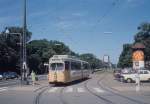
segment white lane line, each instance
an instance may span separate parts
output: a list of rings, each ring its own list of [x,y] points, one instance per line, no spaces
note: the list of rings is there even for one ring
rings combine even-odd
[[[96,92],[100,93],[104,93],[104,90],[103,90],[99,88],[93,88]]]
[[[1,87],[0,89],[0,93],[1,92],[8,90],[8,87]]]
[[[84,88],[77,88],[77,92],[81,93],[85,92]]]
[[[56,92],[58,88],[56,87],[51,88],[48,92],[50,93],[55,92]]]
[[[8,87],[0,87],[0,89],[8,89]]]
[[[68,87],[65,91],[66,93],[73,92],[73,88],[72,87]]]

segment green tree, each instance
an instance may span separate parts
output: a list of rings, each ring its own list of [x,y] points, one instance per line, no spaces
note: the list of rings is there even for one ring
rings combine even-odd
[[[43,40],[33,40],[28,43],[27,47],[27,51],[29,58],[28,57],[29,61],[29,66],[31,70],[29,71],[33,70],[38,73],[43,73],[44,71],[44,63],[47,62],[48,62],[49,58],[53,56],[54,55],[58,54],[60,55],[69,54],[71,51],[71,54],[76,54],[70,50],[68,46],[66,46],[63,42],[55,41],[49,41],[45,39],[41,39]]]
[[[20,71],[20,49],[21,45],[20,47],[21,44],[17,44],[22,42],[20,42],[20,38],[19,34],[21,34],[22,37],[23,29],[19,27],[6,27],[0,34],[0,58],[1,56],[0,61],[0,71],[15,71],[19,73]],[[27,30],[27,41],[29,41],[31,37],[32,33]],[[6,28],[8,29],[10,33],[8,34],[5,33]],[[11,33],[18,33],[18,35],[14,34]]]
[[[92,69],[100,68],[104,66],[103,65],[102,61],[97,58],[96,57],[96,56],[90,53],[85,53],[87,54],[82,54],[79,56],[81,60],[87,61],[90,65]]]
[[[138,28],[137,27],[138,31],[134,37],[135,42],[134,40],[133,44],[138,43],[143,43],[145,46],[145,51],[144,49],[145,57],[145,61],[150,61],[150,23],[142,23]],[[126,44],[123,46],[123,50],[120,56],[118,64],[119,67],[131,67],[132,65],[132,44]]]
[[[132,44],[124,44],[123,46],[123,50],[119,58],[118,68],[119,67],[123,68],[128,67],[132,67]]]
[[[138,32],[135,36],[134,38],[135,40],[134,44],[135,43],[139,42],[144,44],[145,46],[145,51],[144,49],[145,56],[145,60],[148,61],[150,60],[150,23],[142,23],[138,28]]]
[[[30,41],[27,45],[27,49],[28,59],[28,61],[29,59],[28,64],[31,72],[33,69],[36,73],[40,73],[42,72],[41,70],[43,69],[40,69],[39,65],[41,65],[41,63],[47,62],[49,58],[50,57],[54,54],[56,53],[51,49],[51,47],[49,41],[48,41],[45,39],[41,40],[34,40]]]

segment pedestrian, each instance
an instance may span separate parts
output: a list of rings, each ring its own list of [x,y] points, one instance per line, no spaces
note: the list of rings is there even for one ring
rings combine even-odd
[[[34,71],[32,70],[31,74],[32,80],[32,84],[34,87],[36,79],[35,78],[36,76]]]

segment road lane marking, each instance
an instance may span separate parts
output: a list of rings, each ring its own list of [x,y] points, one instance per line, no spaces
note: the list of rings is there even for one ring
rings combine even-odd
[[[66,93],[73,92],[73,88],[72,87],[68,87],[65,91]]]
[[[0,89],[0,92],[6,91],[8,89]]]
[[[56,87],[51,88],[48,92],[50,93],[55,92],[56,92],[58,88]]]
[[[8,87],[1,87],[0,89],[0,93],[1,92],[8,90]]]
[[[0,87],[0,89],[7,89],[9,87]]]
[[[84,88],[77,88],[77,92],[81,93],[85,92]]]
[[[93,88],[96,92],[100,93],[104,93],[104,90],[103,90],[99,88]]]
[[[63,92],[66,93],[71,93],[77,91],[77,93],[83,93],[87,91],[85,89],[81,87],[77,88],[74,88],[77,90],[73,90],[75,89],[72,87],[67,87],[65,91]],[[54,93],[58,91],[56,90],[59,90],[59,88],[57,87],[53,87],[47,91],[50,93]],[[104,93],[104,90],[101,89],[97,87],[92,89],[94,90],[94,91],[98,93]]]

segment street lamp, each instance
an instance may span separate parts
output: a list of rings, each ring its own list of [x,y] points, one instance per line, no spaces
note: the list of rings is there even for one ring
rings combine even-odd
[[[6,35],[10,34],[13,35],[19,35],[20,40],[19,38],[20,50],[20,66],[21,70],[20,68],[21,74],[21,84],[22,82],[22,77],[23,73],[21,72],[23,72],[21,67],[22,67],[21,63],[22,57],[21,58],[22,48],[22,34],[20,33],[11,33],[7,27],[5,31]]]
[[[26,0],[23,0],[23,34],[22,38],[23,36],[22,43],[23,50],[22,53],[23,51],[22,56],[22,61],[23,75],[24,84],[28,84],[29,83],[28,80],[28,75],[27,75],[29,71],[27,67],[27,60],[26,47],[26,41],[27,29],[26,16]]]
[[[29,84],[28,79],[28,73],[29,71],[27,67],[27,63],[26,48],[26,37],[27,31],[26,16],[26,1],[28,0],[23,0],[23,34],[17,33],[10,33],[8,29],[6,29],[5,33],[8,34],[16,34],[20,35],[20,40],[22,44],[21,47],[22,45],[21,49],[22,47],[22,71],[23,83],[25,84]]]

